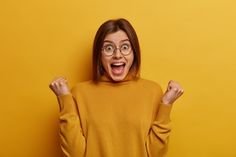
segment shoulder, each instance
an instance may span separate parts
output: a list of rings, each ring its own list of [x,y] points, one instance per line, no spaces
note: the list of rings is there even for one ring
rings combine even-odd
[[[142,84],[147,87],[153,88],[161,90],[161,87],[157,82],[150,80],[142,78],[141,77],[138,81]]]
[[[163,93],[161,86],[156,82],[154,81],[142,78],[141,77],[138,81],[138,83],[144,91],[148,91],[159,95],[162,95]]]
[[[136,83],[135,83],[139,89],[143,91],[143,93],[147,93],[151,94],[151,93],[155,95],[157,94],[158,95],[162,95],[163,92],[162,91],[161,87],[157,82],[150,80],[142,78],[138,78],[140,79],[136,80]]]
[[[142,91],[143,97],[149,98],[152,97],[150,98],[154,101],[152,102],[158,102],[154,104],[159,104],[160,101],[162,96],[163,96],[163,91],[160,85],[156,82],[151,80],[141,78],[138,80]]]

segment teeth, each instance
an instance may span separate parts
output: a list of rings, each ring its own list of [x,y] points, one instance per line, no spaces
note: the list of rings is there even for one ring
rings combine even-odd
[[[116,66],[120,66],[125,64],[123,63],[112,63],[112,65]]]

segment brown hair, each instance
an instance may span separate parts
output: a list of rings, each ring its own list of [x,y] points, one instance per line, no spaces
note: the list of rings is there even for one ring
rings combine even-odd
[[[140,67],[141,61],[140,52],[140,48],[139,43],[136,32],[132,26],[126,19],[121,18],[119,19],[105,21],[99,28],[96,34],[93,45],[93,59],[92,57],[93,63],[93,81],[98,82],[100,78],[104,73],[105,71],[102,65],[101,58],[101,51],[103,44],[105,38],[107,34],[114,33],[120,30],[123,30],[127,35],[130,41],[134,55],[134,60],[129,72],[129,74],[131,74],[134,79],[138,79],[140,75]]]

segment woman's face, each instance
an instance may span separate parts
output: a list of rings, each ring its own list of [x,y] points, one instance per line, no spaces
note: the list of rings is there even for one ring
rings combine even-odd
[[[133,62],[134,58],[133,50],[132,49],[131,44],[127,35],[124,31],[120,30],[116,32],[108,34],[105,38],[104,40],[101,58],[102,64],[105,71],[108,76],[109,77],[114,81],[119,82],[117,81],[122,81],[127,75],[128,74]]]

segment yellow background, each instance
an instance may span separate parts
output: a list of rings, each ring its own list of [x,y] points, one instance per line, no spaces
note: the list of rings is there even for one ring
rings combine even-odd
[[[176,102],[172,112],[172,131],[169,148],[168,157],[236,157],[236,106],[235,102],[236,76],[236,17],[235,0],[169,0],[165,1],[151,0],[121,0],[117,1],[99,0],[95,1],[87,0],[0,0],[0,65],[0,94],[1,98],[0,109],[0,157],[62,157],[59,145],[58,134],[58,107],[56,98],[47,86],[55,76],[62,75],[68,78],[71,86],[80,81],[91,79],[91,49],[94,36],[101,23],[111,18],[125,17],[134,25],[139,37],[142,51],[142,77],[158,82],[165,89],[167,84],[170,79],[180,82],[185,90],[185,94]]]

